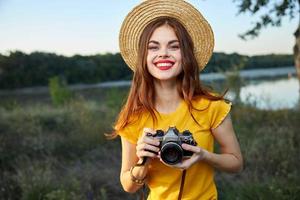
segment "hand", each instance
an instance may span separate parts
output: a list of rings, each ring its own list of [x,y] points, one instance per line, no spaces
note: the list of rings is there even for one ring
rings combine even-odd
[[[189,145],[184,143],[183,145],[182,143],[182,148],[185,150],[193,152],[193,155],[189,158],[181,160],[183,161],[174,165],[170,165],[166,163],[160,158],[161,162],[162,162],[166,165],[170,167],[177,168],[183,170],[187,169],[195,163],[199,162],[199,161],[203,160],[208,153],[208,151],[198,146]]]
[[[139,159],[140,160],[141,160],[145,157],[152,158],[156,158],[158,157],[159,147],[159,141],[156,139],[146,135],[148,134],[146,133],[156,134],[156,132],[152,129],[148,128],[144,128],[143,130],[143,134],[142,135],[139,139],[136,146],[136,154]]]

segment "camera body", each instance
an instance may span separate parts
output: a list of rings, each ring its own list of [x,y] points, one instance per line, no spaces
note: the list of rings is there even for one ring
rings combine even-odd
[[[147,135],[152,137],[158,139],[160,142],[159,146],[161,154],[160,155],[162,160],[166,163],[170,165],[174,165],[180,162],[181,162],[184,157],[189,157],[193,155],[193,152],[184,150],[181,145],[184,143],[195,146],[197,145],[196,141],[194,140],[191,132],[187,130],[186,130],[181,133],[180,133],[176,127],[169,127],[165,134],[163,130],[157,130],[155,135],[153,135],[149,133]]]

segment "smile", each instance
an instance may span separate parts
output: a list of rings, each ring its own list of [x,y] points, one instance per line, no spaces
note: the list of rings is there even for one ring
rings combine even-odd
[[[155,66],[157,67],[161,70],[167,70],[171,68],[175,63],[175,62],[167,60],[163,61],[159,61],[153,64],[157,65]]]

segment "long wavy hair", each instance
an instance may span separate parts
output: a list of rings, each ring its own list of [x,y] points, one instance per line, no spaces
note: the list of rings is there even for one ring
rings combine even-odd
[[[149,112],[155,124],[157,120],[155,105],[155,98],[154,79],[147,69],[147,63],[148,43],[152,34],[156,28],[166,24],[173,28],[179,41],[180,49],[182,57],[182,72],[178,75],[176,80],[178,92],[180,96],[187,104],[191,115],[197,124],[198,124],[193,115],[191,110],[195,109],[192,104],[192,100],[198,97],[206,98],[212,100],[218,100],[223,99],[224,94],[220,96],[212,95],[211,91],[203,87],[200,83],[198,64],[193,51],[194,45],[190,36],[182,24],[173,18],[167,17],[163,17],[151,22],[144,30],[139,41],[138,57],[129,94],[126,103],[123,107],[115,123],[114,129],[113,133],[109,135],[110,138],[114,138],[118,135],[117,133],[131,123],[132,123],[132,116],[139,116],[145,112]]]

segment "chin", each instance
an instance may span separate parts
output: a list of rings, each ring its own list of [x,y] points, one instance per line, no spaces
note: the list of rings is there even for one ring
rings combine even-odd
[[[175,65],[174,68],[168,69],[170,70],[162,71],[154,66],[153,67],[152,69],[148,69],[149,73],[156,79],[161,81],[176,80],[176,77],[180,74],[181,70],[175,68],[177,67]]]
[[[161,81],[175,81],[176,79],[176,75],[175,77],[171,76],[173,77],[154,77],[156,80]]]

